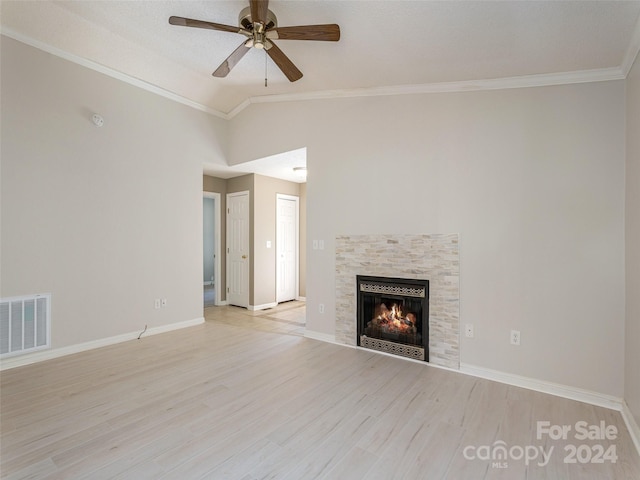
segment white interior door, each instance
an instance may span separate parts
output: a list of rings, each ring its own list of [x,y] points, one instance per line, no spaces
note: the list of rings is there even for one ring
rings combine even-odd
[[[249,191],[227,194],[227,304],[248,308],[249,302]]]
[[[277,274],[276,289],[276,299],[277,303],[296,299],[298,296],[298,261],[299,237],[298,233],[299,227],[299,197],[277,194],[277,211],[276,220],[277,224],[276,239],[276,245],[277,249],[276,258],[276,270]]]

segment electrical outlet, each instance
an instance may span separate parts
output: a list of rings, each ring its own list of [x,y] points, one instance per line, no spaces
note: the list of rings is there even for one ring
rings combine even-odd
[[[474,336],[474,328],[473,324],[465,324],[465,336],[469,338],[473,338]]]
[[[167,306],[167,299],[165,298],[164,297],[161,301],[161,305],[163,308]]]
[[[318,240],[313,240],[312,242],[312,246],[313,250],[318,250]]]
[[[511,334],[510,338],[511,344],[516,345],[520,345],[521,336],[520,335],[520,331],[516,330],[511,330]]]
[[[320,250],[324,250],[324,240],[319,240],[319,248]]]
[[[161,300],[159,299],[155,299],[154,303],[155,309],[159,309],[161,306]]]
[[[325,310],[325,305],[323,304],[319,304],[319,313],[323,314]]]

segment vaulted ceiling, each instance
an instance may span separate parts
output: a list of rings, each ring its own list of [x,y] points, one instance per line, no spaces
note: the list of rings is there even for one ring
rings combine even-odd
[[[245,38],[240,34],[170,25],[167,18],[173,15],[237,26],[239,13],[249,1],[54,1],[2,0],[2,33],[80,61],[108,68],[227,118],[252,99],[315,95],[341,95],[379,90],[444,88],[508,78],[541,78],[548,83],[624,77],[640,46],[640,1],[382,1],[272,0],[269,5],[281,26],[336,23],[341,27],[340,42],[281,40],[276,43],[305,75],[291,84],[262,50],[251,49],[225,79],[210,75]],[[269,87],[264,87],[265,65]]]
[[[224,79],[211,74],[246,38],[236,33],[169,25],[171,15],[236,26],[240,11],[249,5],[248,0],[176,0],[172,1],[110,0],[1,0],[0,20],[3,34],[221,117],[231,118],[252,102],[344,96],[449,91],[569,83],[624,78],[640,48],[640,1],[544,0],[463,1],[397,0],[271,0],[268,7],[277,17],[279,26],[338,23],[342,34],[338,42],[276,40],[277,44],[302,72],[303,78],[291,84],[263,50],[251,49]],[[258,173],[297,182],[305,181],[290,168],[307,164],[304,148],[233,167],[204,164],[204,173],[227,178],[248,173]]]

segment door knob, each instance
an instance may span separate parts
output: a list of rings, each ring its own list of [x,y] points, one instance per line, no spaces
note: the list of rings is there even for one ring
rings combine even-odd
[[[246,255],[242,255],[242,259],[246,259],[248,257]]]

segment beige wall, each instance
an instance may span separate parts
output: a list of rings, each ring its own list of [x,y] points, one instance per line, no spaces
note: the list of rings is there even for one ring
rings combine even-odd
[[[276,301],[275,244],[276,226],[276,194],[281,193],[291,195],[300,196],[301,189],[304,185],[264,176],[251,174],[226,180],[207,176],[203,176],[203,187],[205,191],[223,193],[224,198],[223,211],[226,211],[226,193],[232,193],[246,190],[250,192],[250,250],[251,254],[250,271],[250,288],[249,303],[251,307],[271,304]],[[306,275],[305,234],[302,228],[306,226],[306,208],[301,198],[300,209],[301,234],[300,287],[301,295],[303,296]],[[225,251],[226,240],[225,227],[223,227],[222,242],[222,250]],[[272,248],[266,249],[267,240],[271,241]],[[226,286],[226,269],[222,277]],[[226,224],[223,217],[221,223]]]
[[[207,192],[211,192],[218,193],[225,195],[227,187],[227,180],[207,175],[203,175],[203,191]]]
[[[626,81],[626,206],[625,212],[626,280],[625,370],[625,399],[638,425],[640,425],[640,357],[640,205],[640,56],[638,56]]]
[[[640,287],[639,214],[638,61],[626,81],[496,91],[329,100],[252,105],[228,123],[2,37],[1,250],[0,296],[47,292],[53,293],[53,348],[57,348],[139,330],[142,325],[161,326],[202,316],[202,233],[202,164],[212,161],[235,164],[307,145],[310,176],[302,198],[308,197],[307,249],[313,239],[325,239],[325,251],[308,251],[308,329],[325,334],[334,333],[334,237],[339,234],[378,233],[459,233],[461,258],[461,322],[475,324],[476,338],[461,338],[461,359],[464,363],[624,397],[638,421],[640,416],[640,385],[636,373],[640,348],[640,305],[636,293]],[[253,175],[226,181],[227,192],[250,190],[255,199]],[[522,346],[509,346],[506,334],[512,327],[522,331]],[[105,126],[99,129],[90,124],[90,114],[97,111],[105,117]],[[391,197],[378,193],[391,181],[402,193]],[[269,298],[253,291],[255,280],[251,270],[252,305]],[[153,310],[153,298],[167,297],[167,309]],[[318,303],[326,304],[326,314],[318,314]]]
[[[624,81],[478,92],[339,99],[251,105],[231,121],[229,155],[238,162],[306,144],[309,173],[307,183],[308,203],[307,328],[319,334],[333,335],[335,326],[335,236],[344,234],[413,233],[460,233],[461,322],[475,324],[475,339],[461,338],[460,354],[462,363],[622,397],[624,384],[624,186]],[[508,341],[510,329],[521,330],[522,344],[515,348]],[[325,240],[325,251],[308,248],[313,239]],[[326,305],[325,314],[318,313],[320,302]],[[250,134],[253,142],[243,141]]]
[[[202,164],[216,156],[223,157],[222,143],[228,125],[219,119],[4,37],[1,44],[1,169],[1,232],[0,297],[50,292],[52,296],[52,347],[59,348],[137,331],[202,318]],[[96,128],[91,121],[92,112],[99,112],[105,119],[104,127]],[[167,308],[154,309],[155,298],[167,298]]]
[[[254,306],[272,304],[276,302],[276,211],[276,200],[277,194],[285,194],[299,197],[299,184],[260,175],[255,175],[254,219],[254,270],[255,274],[254,287]],[[267,240],[271,242],[271,248],[266,247]]]

